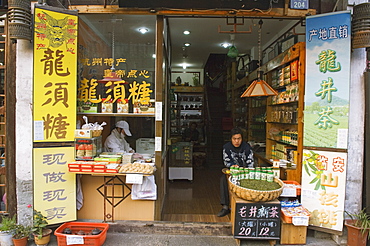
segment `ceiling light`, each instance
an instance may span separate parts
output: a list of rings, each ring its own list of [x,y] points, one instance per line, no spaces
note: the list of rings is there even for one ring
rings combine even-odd
[[[181,63],[183,64],[179,64],[181,65],[183,69],[186,69],[189,65],[185,63]]]
[[[142,27],[143,28],[139,28],[138,30],[140,33],[144,34],[150,31],[146,28]]]
[[[188,47],[192,44],[189,43],[184,43],[184,46]]]
[[[223,48],[227,48],[232,45],[229,43],[225,43],[227,42],[220,44]]]
[[[189,35],[190,33],[190,31],[186,30],[182,33],[185,35]]]
[[[152,58],[156,58],[156,54],[154,54],[153,53]]]

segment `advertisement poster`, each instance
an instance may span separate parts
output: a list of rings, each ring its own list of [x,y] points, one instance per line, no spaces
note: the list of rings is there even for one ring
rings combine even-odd
[[[304,149],[303,151],[301,197],[301,204],[311,213],[310,217],[309,224],[315,226],[322,227],[342,232],[345,194],[347,163],[347,153],[341,152],[334,152],[310,150]]]
[[[42,212],[43,215],[47,217],[49,224],[55,224],[73,220],[75,220],[77,216],[76,211],[76,174],[68,172],[68,163],[74,160],[74,147],[57,147],[53,148],[35,148],[34,151],[34,208]]]
[[[349,98],[350,64],[351,40],[351,15],[349,11],[345,11],[306,17],[306,75],[304,121],[304,131],[303,146],[347,149]]]
[[[74,140],[74,131],[76,127],[76,120],[77,54],[77,38],[78,16],[51,11],[41,8],[35,8],[34,33],[34,91],[33,100],[34,126],[34,142],[62,142]]]

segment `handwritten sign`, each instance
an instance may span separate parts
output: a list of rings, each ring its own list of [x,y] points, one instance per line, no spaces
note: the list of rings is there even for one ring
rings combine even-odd
[[[292,219],[292,223],[296,226],[308,226],[309,220],[309,216],[293,216]]]
[[[271,202],[269,203],[236,203],[235,218],[234,223],[234,238],[241,239],[279,239],[280,235],[280,213],[281,207],[279,202]]]
[[[67,234],[66,239],[67,245],[82,244],[84,244],[84,237],[82,236],[70,235],[72,236],[68,235]]]
[[[284,197],[296,197],[297,195],[297,190],[296,188],[284,187],[282,194],[279,196]]]

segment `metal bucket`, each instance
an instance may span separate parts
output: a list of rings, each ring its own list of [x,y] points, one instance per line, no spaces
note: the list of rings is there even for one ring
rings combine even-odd
[[[359,48],[363,48],[370,47],[370,3],[360,3],[362,4],[355,5],[353,9],[352,31],[353,38],[352,42],[352,46],[354,49]]]

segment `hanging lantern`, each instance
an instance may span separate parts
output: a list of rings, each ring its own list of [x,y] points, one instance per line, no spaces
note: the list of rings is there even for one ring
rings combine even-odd
[[[231,47],[230,45],[229,52],[228,50],[227,56],[231,58],[236,58],[238,55],[238,50],[233,44]]]
[[[252,83],[241,96],[242,97],[255,97],[268,96],[277,95],[278,93],[265,81],[260,78],[261,74],[260,70],[260,66],[261,64],[260,63],[257,69],[257,75],[258,79],[252,82]],[[263,22],[260,19],[259,24],[259,38],[258,42],[259,54],[259,61],[261,61],[261,31]]]

